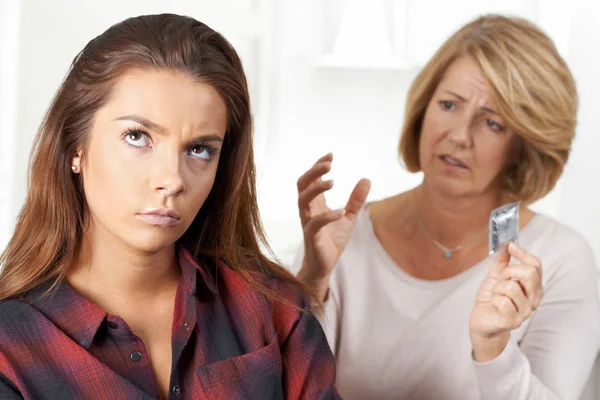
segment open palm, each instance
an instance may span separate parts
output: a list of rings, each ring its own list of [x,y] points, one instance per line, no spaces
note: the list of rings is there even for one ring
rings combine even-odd
[[[365,203],[370,187],[370,182],[365,179],[358,182],[351,195],[344,209],[338,210],[332,210],[327,206],[324,193],[333,187],[333,181],[323,181],[321,177],[330,171],[333,158],[332,154],[328,154],[317,161],[298,181],[298,190],[299,194],[298,205],[304,234],[305,254],[302,268],[307,268],[312,276],[319,279],[328,277],[331,273],[349,240],[354,228],[358,213]]]

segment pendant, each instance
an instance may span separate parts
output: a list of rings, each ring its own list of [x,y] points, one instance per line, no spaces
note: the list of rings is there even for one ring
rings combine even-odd
[[[446,259],[450,259],[452,256],[452,252],[449,250],[447,250],[444,255]]]

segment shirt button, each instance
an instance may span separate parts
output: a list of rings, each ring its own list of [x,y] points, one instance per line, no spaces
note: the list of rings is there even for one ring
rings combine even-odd
[[[131,360],[135,362],[139,362],[140,361],[142,357],[141,353],[136,351],[131,354]]]
[[[109,323],[108,321],[108,327],[112,329],[117,329],[118,327],[118,325],[114,322],[110,321]]]
[[[187,322],[185,322],[184,325],[183,324],[185,330],[188,331],[192,328],[191,327],[189,323]]]
[[[174,385],[172,389],[173,394],[176,396],[180,396],[181,392],[181,390],[179,386],[178,385]]]

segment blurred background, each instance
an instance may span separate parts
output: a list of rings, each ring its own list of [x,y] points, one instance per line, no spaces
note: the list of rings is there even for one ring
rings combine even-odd
[[[75,55],[94,37],[116,22],[134,15],[166,12],[190,15],[219,31],[232,42],[242,58],[249,81],[254,110],[260,211],[273,250],[282,263],[289,265],[303,239],[297,209],[296,179],[317,160],[329,151],[334,152],[334,163],[330,178],[335,180],[335,189],[327,196],[330,207],[342,207],[357,180],[365,176],[372,180],[371,201],[414,187],[421,180],[420,175],[407,173],[398,161],[397,146],[408,87],[420,68],[448,36],[465,23],[481,14],[500,13],[525,17],[536,23],[551,36],[576,77],[580,98],[579,126],[570,161],[555,190],[532,207],[573,227],[586,237],[600,262],[600,168],[597,164],[599,147],[600,96],[600,3],[592,0],[403,0],[219,0],[182,0],[167,2],[163,0],[94,1],[88,0],[0,0],[0,252],[8,241],[27,191],[26,174],[29,154],[35,133],[54,94]],[[585,399],[600,398],[597,376],[586,389]]]

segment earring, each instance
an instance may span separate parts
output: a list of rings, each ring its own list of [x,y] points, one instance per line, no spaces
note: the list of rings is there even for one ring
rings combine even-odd
[[[74,164],[71,167],[71,168],[74,173],[77,173],[78,171],[78,166]]]

